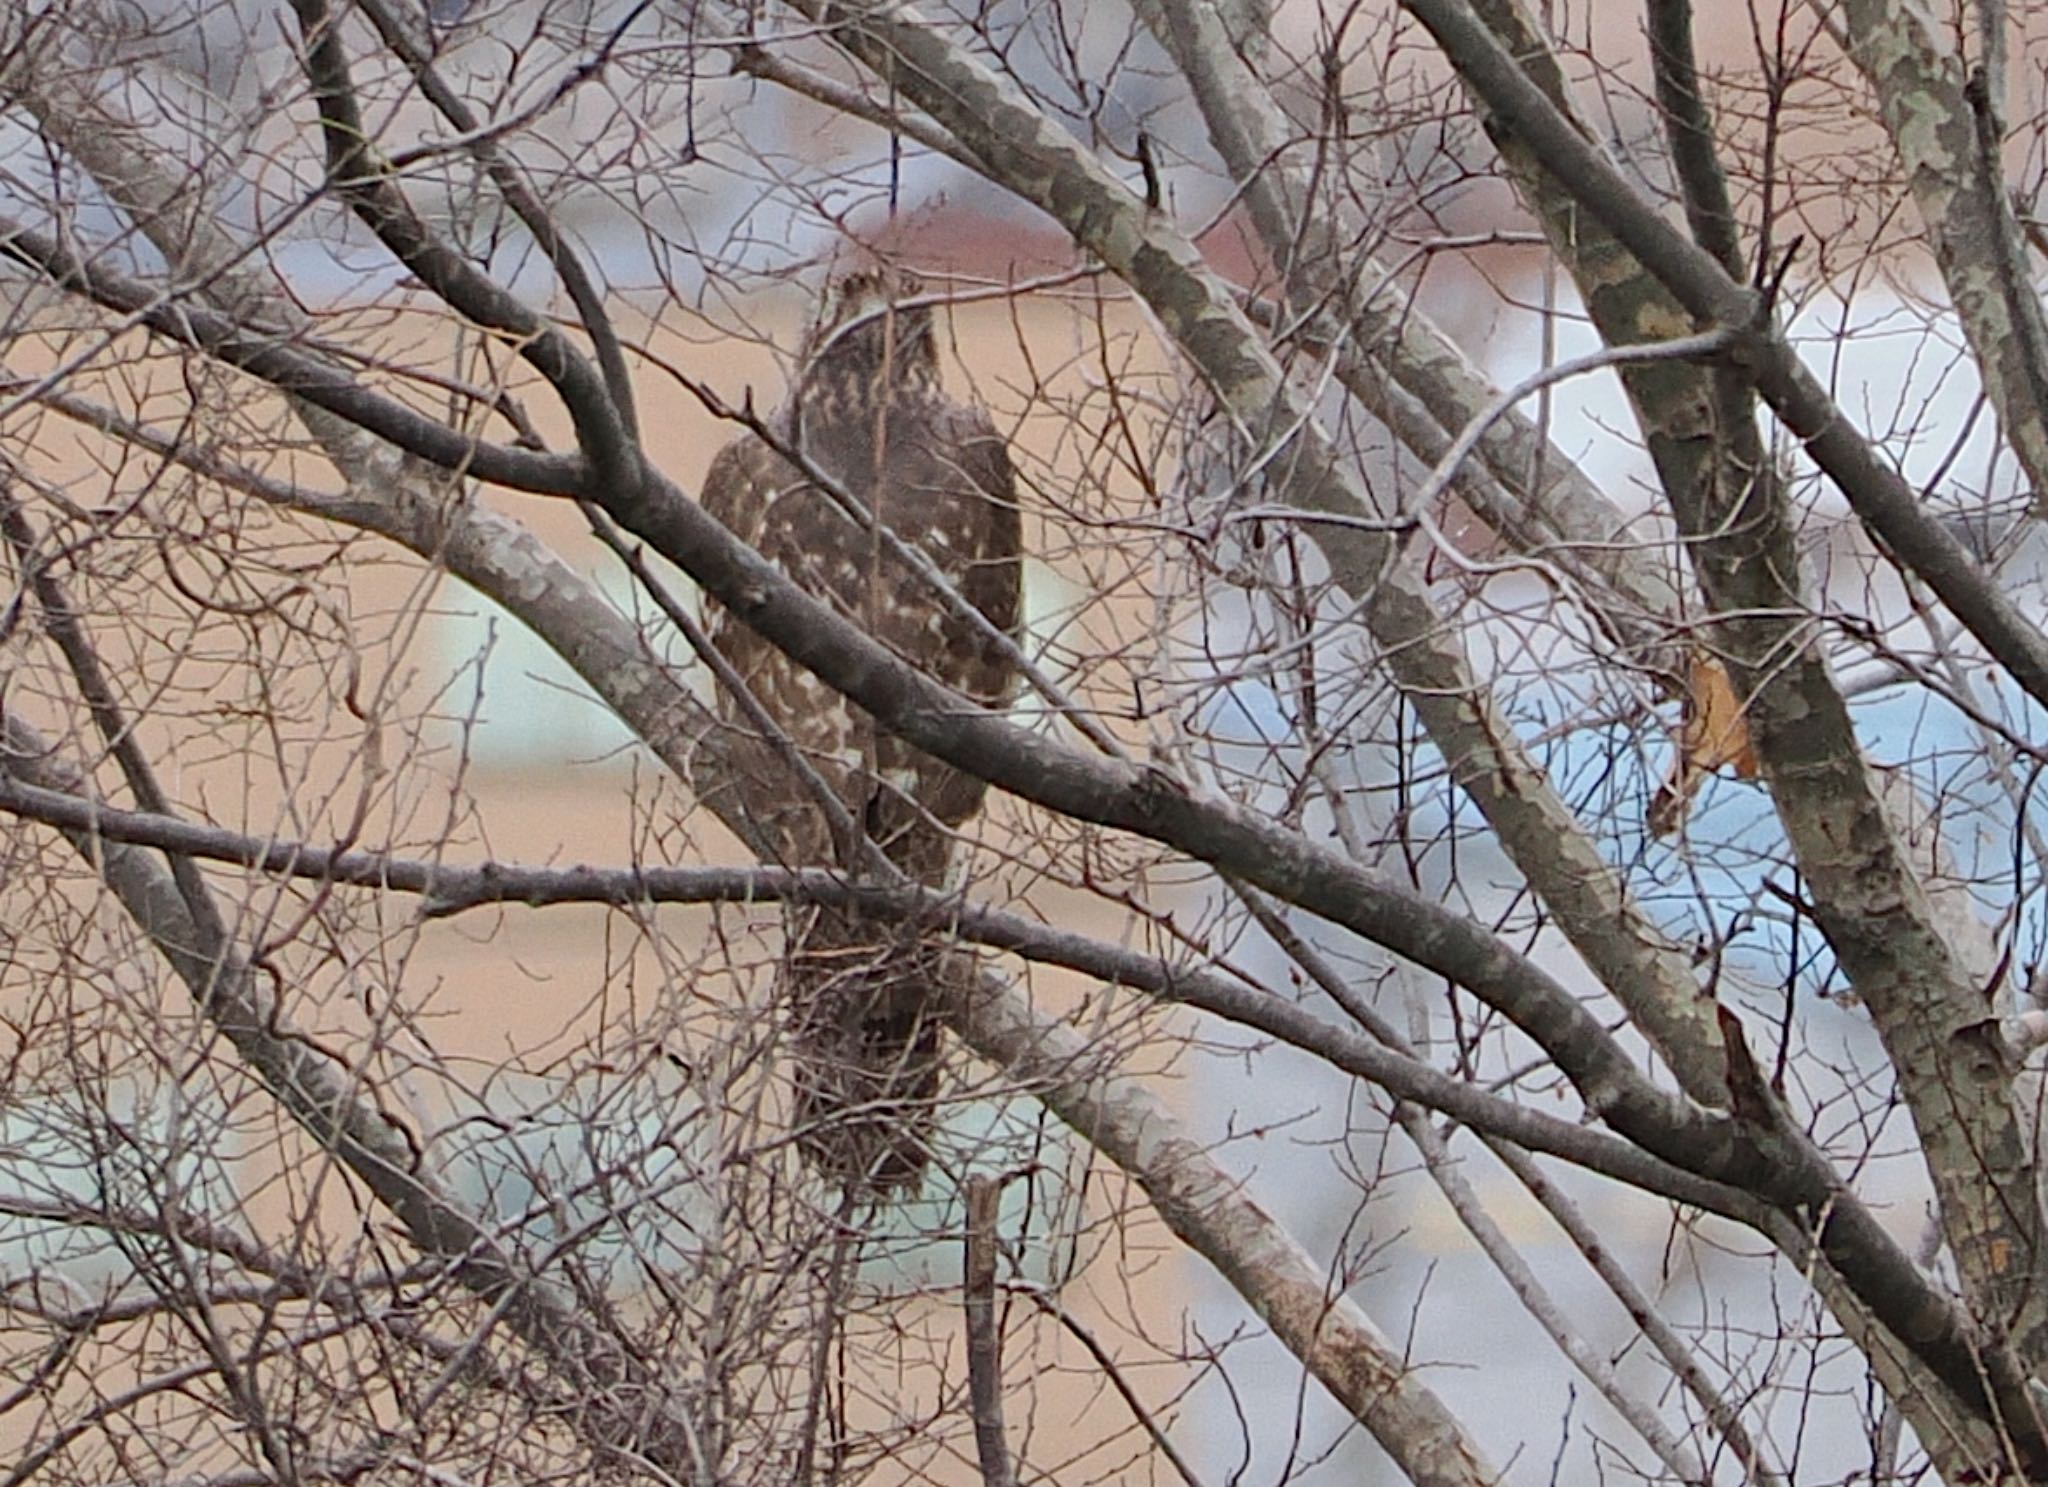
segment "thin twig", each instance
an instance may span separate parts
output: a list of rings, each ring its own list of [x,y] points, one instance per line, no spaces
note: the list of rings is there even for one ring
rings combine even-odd
[[[1204,1483],[1133,1389],[1116,1359],[1094,1333],[1041,1286],[1013,1284],[1010,1288],[1026,1296],[1042,1312],[1056,1321],[1086,1350],[1162,1455],[1168,1460],[1187,1487],[1205,1487]]]
[[[793,1473],[794,1487],[814,1487],[815,1459],[820,1428],[827,1415],[832,1354],[841,1337],[846,1300],[853,1274],[852,1262],[859,1235],[851,1220],[860,1195],[851,1185],[842,1194],[833,1225],[832,1248],[818,1300],[820,1310],[797,1457]],[[837,1482],[837,1472],[828,1472],[828,1482]],[[840,1439],[835,1433],[835,1460]]]
[[[1001,1330],[995,1306],[996,1230],[1000,1184],[985,1174],[973,1174],[965,1184],[964,1280],[963,1285],[970,1405],[984,1487],[1016,1487],[1016,1478],[1009,1454],[1002,1397]]]

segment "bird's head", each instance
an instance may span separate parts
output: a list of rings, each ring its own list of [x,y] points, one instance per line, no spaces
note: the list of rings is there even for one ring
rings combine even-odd
[[[858,377],[868,385],[879,386],[885,375],[893,386],[936,381],[939,366],[934,306],[916,303],[925,286],[909,272],[882,269],[849,273],[834,284],[821,317],[807,337],[801,361],[808,373],[825,369]]]

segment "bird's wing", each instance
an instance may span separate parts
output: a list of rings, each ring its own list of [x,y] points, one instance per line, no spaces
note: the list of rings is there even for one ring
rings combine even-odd
[[[766,714],[782,730],[831,791],[857,812],[868,791],[856,778],[867,752],[868,719],[858,708],[721,607],[712,604],[705,625],[713,646],[733,669]],[[730,730],[725,746],[732,768],[731,783],[755,829],[785,866],[814,866],[832,862],[834,853],[825,819],[805,785],[790,771],[782,751],[755,726],[747,711],[721,686],[715,708]],[[723,447],[708,469],[699,495],[702,507],[741,539],[802,581],[791,562],[807,544],[804,522],[808,503],[783,499],[799,482],[793,470],[751,433]]]
[[[937,445],[949,451],[957,473],[956,488],[967,498],[947,505],[948,520],[953,529],[944,534],[954,553],[954,578],[962,593],[1002,634],[1014,640],[1022,636],[1022,521],[1015,475],[1006,440],[998,433],[989,414],[980,406],[948,403],[939,422]],[[1019,670],[1007,652],[968,626],[949,627],[948,682],[984,705],[1001,707],[1013,699]]]

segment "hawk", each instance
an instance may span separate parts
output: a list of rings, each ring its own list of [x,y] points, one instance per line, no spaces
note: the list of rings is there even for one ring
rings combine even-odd
[[[787,400],[768,427],[877,521],[926,558],[999,635],[1015,637],[1021,620],[1022,531],[1010,453],[984,409],[949,398],[942,390],[935,313],[910,274],[866,271],[841,279],[803,346]],[[919,1183],[928,1160],[938,1086],[938,979],[946,957],[911,931],[841,910],[807,909],[788,916],[783,986],[793,1018],[798,1143],[815,1165],[853,1189],[877,1193]],[[1018,682],[1014,654],[955,608],[766,439],[748,433],[719,451],[702,486],[703,507],[805,589],[924,673],[987,708],[1007,704]],[[874,846],[914,882],[943,887],[955,866],[960,827],[982,807],[985,783],[891,737],[869,715],[719,608],[707,623],[713,645]],[[789,867],[832,866],[838,858],[824,812],[735,698],[722,691],[717,708],[728,738],[729,784],[762,844]]]

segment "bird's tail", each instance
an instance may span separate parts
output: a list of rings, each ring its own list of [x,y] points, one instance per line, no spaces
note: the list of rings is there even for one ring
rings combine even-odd
[[[795,1117],[800,1148],[815,1167],[853,1191],[877,1193],[918,1186],[930,1161],[940,1077],[939,982],[945,952],[871,919],[822,909],[799,932],[788,960],[786,986],[794,1022]]]

